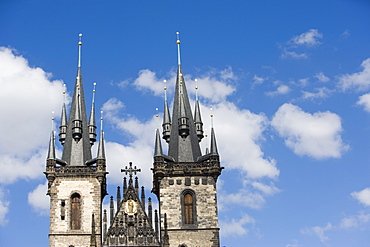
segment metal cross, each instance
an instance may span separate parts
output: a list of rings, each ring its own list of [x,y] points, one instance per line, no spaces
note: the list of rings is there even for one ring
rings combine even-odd
[[[132,178],[132,174],[136,175],[137,172],[141,172],[141,169],[137,169],[135,165],[134,169],[132,166],[132,162],[129,162],[129,169],[126,165],[125,169],[121,169],[121,172],[125,172],[126,176],[128,172],[130,177],[131,178]]]

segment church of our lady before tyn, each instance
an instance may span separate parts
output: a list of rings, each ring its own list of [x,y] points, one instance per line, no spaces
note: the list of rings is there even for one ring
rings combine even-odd
[[[54,131],[51,133],[45,173],[48,183],[48,194],[50,198],[50,222],[49,247],[153,246],[172,247],[220,247],[216,182],[222,170],[213,125],[211,129],[209,149],[202,153],[200,147],[204,134],[199,101],[196,99],[193,113],[190,103],[180,61],[180,41],[177,37],[178,64],[172,115],[165,96],[162,134],[156,130],[152,171],[153,175],[152,193],[157,197],[159,208],[153,211],[152,199],[146,199],[143,187],[139,188],[137,173],[142,171],[128,161],[122,161],[129,164],[122,171],[125,175],[122,188],[117,188],[116,204],[111,195],[109,212],[102,210],[102,201],[107,194],[107,167],[102,126],[98,132],[95,117],[95,104],[93,99],[89,119],[87,116],[81,70],[81,54],[82,45],[81,36],[78,45],[78,65],[75,85],[68,117],[66,107],[63,103],[59,131],[59,140],[64,149],[61,159],[56,157]],[[91,148],[98,139],[97,155],[93,159]],[[168,144],[168,154],[163,154],[161,138]]]

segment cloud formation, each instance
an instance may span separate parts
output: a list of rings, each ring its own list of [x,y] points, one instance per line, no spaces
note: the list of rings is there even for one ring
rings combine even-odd
[[[304,155],[318,159],[331,158],[337,158],[341,157],[342,153],[348,149],[348,146],[343,143],[340,135],[343,130],[341,124],[341,120],[339,116],[330,112],[318,112],[313,114],[307,113],[297,106],[287,103],[280,107],[273,117],[271,124],[276,130],[281,137],[285,139],[286,146],[293,150],[294,153],[301,156]]]
[[[351,195],[353,198],[357,200],[362,204],[366,206],[370,206],[370,188],[366,188],[361,191],[357,192],[352,192]]]
[[[44,71],[40,68],[32,67],[25,58],[17,54],[16,50],[4,47],[0,47],[0,66],[2,70],[0,74],[0,103],[3,107],[0,108],[0,114],[3,118],[0,122],[0,158],[2,161],[0,164],[0,186],[13,183],[20,179],[33,179],[42,177],[46,159],[48,141],[51,130],[51,125],[52,111],[59,115],[63,99],[62,95],[63,87],[63,82],[59,80],[51,80],[52,75]],[[10,202],[1,189],[0,194],[0,224],[6,224],[6,216]]]
[[[305,52],[301,51],[302,48],[313,48],[311,47],[317,46],[321,44],[321,39],[323,38],[323,34],[321,33],[316,29],[309,29],[308,31],[299,35],[297,35],[291,38],[287,43],[287,44],[281,47],[282,51],[281,58],[285,59],[289,58],[298,59],[304,59],[308,58],[308,54]],[[300,49],[299,51],[296,49]]]
[[[48,195],[46,195],[48,187],[47,182],[47,181],[43,184],[41,184],[37,186],[34,190],[29,193],[28,194],[28,203],[31,205],[35,212],[39,213],[41,215],[49,215],[50,205],[50,200]]]
[[[357,101],[357,105],[364,107],[365,111],[370,112],[370,93],[366,94],[365,94],[359,97],[359,100]]]
[[[233,81],[237,79],[237,78],[229,66],[228,68],[221,70],[212,69],[206,73],[196,78],[190,75],[185,75],[185,79],[187,87],[188,92],[194,95],[197,87],[199,88],[197,93],[201,97],[206,100],[214,103],[219,102],[225,100],[227,96],[231,95],[235,90],[235,88],[232,84]],[[158,78],[155,72],[147,69],[139,71],[138,78],[136,78],[133,83],[135,87],[139,90],[145,91],[149,90],[156,96],[160,96],[164,94],[164,87],[168,88],[167,89],[167,93],[171,93],[174,89],[176,78],[176,74],[172,71],[168,73],[169,78]]]
[[[245,235],[248,233],[248,229],[246,227],[247,224],[253,225],[255,223],[255,219],[254,219],[250,216],[246,214],[242,214],[244,215],[238,220],[233,219],[226,221],[220,220],[219,222],[221,231],[221,236],[225,237],[239,235]]]
[[[370,58],[368,58],[361,63],[361,67],[364,69],[362,71],[350,74],[341,75],[338,79],[338,87],[344,91],[351,89],[354,89],[360,91],[368,90],[370,87]]]
[[[323,34],[321,33],[316,29],[311,29],[306,32],[299,35],[293,37],[288,43],[292,44],[293,45],[301,45],[310,47],[313,46],[321,44],[322,43],[318,40],[323,38]]]

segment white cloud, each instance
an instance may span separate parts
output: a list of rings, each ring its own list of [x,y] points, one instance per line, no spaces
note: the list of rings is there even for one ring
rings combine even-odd
[[[323,72],[319,72],[321,73],[317,73],[314,77],[316,78],[321,82],[326,82],[330,81],[330,78],[324,75]]]
[[[150,168],[153,161],[153,146],[155,139],[155,129],[157,126],[158,120],[155,116],[146,122],[142,122],[132,117],[125,118],[120,116],[120,111],[124,107],[122,102],[114,98],[112,98],[103,105],[102,109],[105,115],[105,118],[119,130],[126,135],[128,134],[132,136],[131,141],[126,145],[113,142],[106,142],[106,152],[107,160],[109,160],[107,170],[112,171],[109,175],[109,179],[114,183],[121,184],[123,175],[119,171],[130,162],[142,169],[142,173],[140,175],[140,182],[147,188],[151,188],[152,184],[152,174],[149,168]]]
[[[298,155],[306,155],[317,159],[332,158],[339,158],[347,148],[349,147],[343,144],[340,133],[342,132],[341,120],[339,116],[330,112],[318,112],[313,114],[307,113],[297,106],[286,103],[280,107],[274,116],[271,123],[281,137],[285,139],[285,144],[290,148]]]
[[[302,91],[302,98],[305,99],[310,99],[327,98],[331,92],[331,90],[325,87],[320,87],[322,88],[316,88],[313,90],[317,92],[314,92]]]
[[[190,75],[185,75],[185,79],[187,87],[187,90],[190,95],[195,95],[195,87],[198,86],[198,95],[201,97],[214,103],[219,102],[225,100],[227,96],[231,95],[235,90],[234,86],[232,86],[232,82],[237,79],[237,78],[230,67],[223,70],[218,70],[214,69],[199,77],[194,78]],[[137,79],[134,80],[134,85],[140,90],[148,90],[153,91],[154,95],[159,96],[164,94],[164,87],[167,87],[167,93],[171,93],[174,89],[176,78],[176,74],[172,72],[169,72],[170,78],[166,80],[167,84],[164,82],[165,78],[157,78],[156,73],[147,69],[145,70],[141,70]],[[197,81],[196,83],[195,78]]]
[[[261,177],[275,178],[279,175],[279,171],[276,167],[276,161],[272,159],[268,159],[264,158],[264,154],[261,149],[260,144],[263,139],[263,132],[267,125],[267,119],[265,115],[261,114],[256,114],[244,109],[238,109],[233,103],[227,102],[223,102],[213,106],[213,114],[215,117],[215,129],[219,147],[219,150],[222,150],[221,154],[223,165],[229,169],[239,169],[247,173],[247,177],[252,178],[263,178]],[[203,116],[209,116],[210,114],[209,108],[203,107],[202,110]],[[210,126],[208,119],[204,118],[205,122],[205,126]],[[233,145],[229,145],[229,143],[233,143]],[[217,116],[223,116],[218,118]]]
[[[306,32],[299,35],[293,37],[289,42],[290,43],[294,45],[314,46],[317,45],[321,44],[322,43],[318,40],[321,39],[323,36],[322,32],[321,34],[317,29],[311,29]]]
[[[229,209],[231,204],[235,204],[241,206],[250,208],[255,209],[260,209],[265,203],[266,202],[264,197],[261,193],[257,192],[253,192],[246,188],[241,188],[238,192],[234,193],[226,193],[220,192],[219,195],[219,207],[220,211],[225,211]]]
[[[340,88],[344,91],[352,88],[358,90],[358,91],[362,91],[366,90],[370,88],[370,58],[368,58],[361,63],[361,67],[363,67],[363,71],[351,74],[346,74],[339,77],[338,84]]]
[[[366,111],[369,112],[370,112],[370,93],[360,96],[358,101],[357,102],[358,105],[363,106]]]
[[[272,96],[281,95],[288,94],[291,90],[288,86],[284,85],[280,85],[275,91],[266,92],[266,93],[268,96]]]
[[[258,85],[262,84],[265,80],[264,78],[260,77],[259,77],[256,75],[254,75],[253,80],[253,84],[258,84]]]
[[[282,53],[281,58],[285,59],[288,58],[300,59],[304,59],[308,58],[308,55],[305,53],[299,53],[294,51],[290,51],[285,48],[284,48]]]
[[[370,188],[366,188],[361,191],[357,192],[352,192],[351,195],[353,198],[357,200],[362,204],[366,206],[370,206]]]
[[[254,188],[262,192],[266,195],[273,195],[280,192],[280,188],[279,190],[274,184],[270,183],[270,185],[265,184],[260,182],[254,181],[250,183]]]
[[[28,202],[32,207],[35,211],[41,215],[49,215],[50,205],[50,203],[49,196],[46,195],[48,187],[47,182],[43,183],[45,184],[40,184],[32,191],[28,193]]]
[[[348,38],[351,34],[349,29],[346,29],[341,35],[340,37],[344,38]]]
[[[43,177],[41,167],[45,164],[46,150],[51,129],[51,112],[55,111],[58,116],[63,100],[62,93],[63,89],[63,82],[58,80],[50,81],[51,74],[47,73],[40,68],[30,67],[26,59],[19,55],[15,55],[16,51],[4,47],[0,47],[0,66],[3,70],[0,74],[0,105],[7,106],[0,108],[0,114],[3,118],[0,122],[0,158],[2,161],[0,165],[1,172],[0,179],[1,183],[12,183],[18,179],[27,178]]]
[[[6,214],[8,213],[9,209],[10,202],[9,201],[5,199],[5,192],[4,188],[0,187],[0,226],[5,226],[8,220],[6,218]]]
[[[164,81],[164,78],[159,79],[156,77],[156,73],[146,69],[140,71],[137,79],[135,79],[134,84],[139,90],[149,90],[153,92],[155,96],[163,95],[164,93],[164,88],[166,85]],[[174,78],[174,74],[173,76],[172,80]]]
[[[366,223],[370,222],[370,214],[366,214],[362,212],[359,213],[359,214],[343,218],[340,222],[339,227],[340,229],[344,229],[357,228]]]
[[[333,229],[333,227],[331,223],[326,223],[328,224],[324,227],[317,226],[303,229],[303,230],[300,232],[304,234],[315,235],[320,239],[320,241],[324,243],[325,242],[329,240],[329,238],[326,234],[325,236],[325,232]]]
[[[301,87],[305,87],[309,85],[309,78],[302,78],[304,79],[299,79],[298,82],[299,82]]]
[[[253,224],[255,223],[255,219],[254,219],[250,216],[246,214],[245,214],[238,220],[233,219],[226,221],[221,220],[219,221],[221,232],[221,236],[224,237],[232,236],[236,235],[239,236],[248,234],[248,229],[246,229],[246,225],[249,224]]]

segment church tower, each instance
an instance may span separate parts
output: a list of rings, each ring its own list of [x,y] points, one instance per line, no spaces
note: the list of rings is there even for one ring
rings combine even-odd
[[[92,159],[91,147],[96,141],[96,129],[94,100],[93,98],[89,121],[87,121],[85,101],[81,71],[81,50],[82,46],[81,37],[81,33],[78,45],[78,67],[77,74],[69,117],[68,121],[66,107],[63,103],[61,120],[59,130],[59,140],[63,146],[63,153],[61,159],[56,158],[55,151],[55,143],[54,130],[51,134],[45,174],[48,181],[48,194],[50,197],[50,222],[49,247],[98,247],[102,246],[101,239],[102,231],[101,227],[102,201],[106,194],[106,167],[103,132],[101,128],[97,157]]]
[[[163,132],[163,138],[168,144],[168,155],[163,155],[159,131],[156,131],[153,171],[153,191],[158,197],[161,222],[161,242],[164,247],[220,247],[219,235],[216,181],[222,169],[216,143],[215,133],[213,127],[211,128],[210,145],[210,150],[202,154],[199,144],[204,136],[203,126],[198,98],[195,103],[194,118],[192,112],[181,65],[179,36],[177,36],[178,60],[178,65],[172,116],[172,122],[166,96],[164,105]]]

